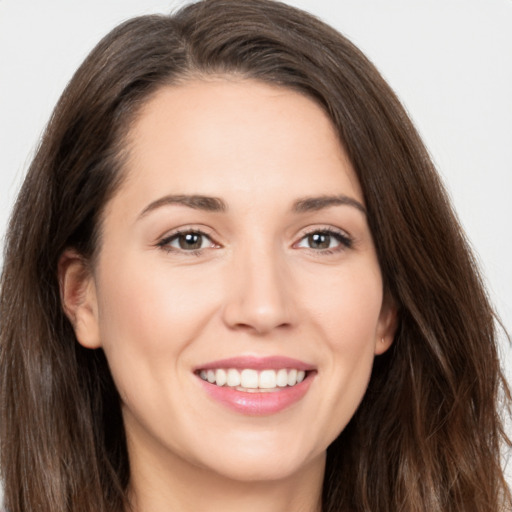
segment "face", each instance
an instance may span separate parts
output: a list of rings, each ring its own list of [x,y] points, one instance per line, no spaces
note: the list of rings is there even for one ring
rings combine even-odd
[[[105,209],[102,240],[95,266],[82,288],[80,300],[72,301],[73,264],[64,271],[64,295],[80,343],[89,348],[103,347],[120,394],[131,459],[171,468],[186,465],[240,480],[273,479],[290,476],[311,465],[323,466],[325,450],[350,420],[365,393],[374,358],[392,343],[395,310],[383,299],[383,285],[358,180],[327,116],[313,101],[293,91],[246,80],[211,79],[162,89],[147,103],[129,135],[126,179]]]

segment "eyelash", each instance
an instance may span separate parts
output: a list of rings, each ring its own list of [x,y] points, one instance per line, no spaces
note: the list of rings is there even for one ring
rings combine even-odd
[[[205,248],[220,247],[212,239],[210,235],[198,229],[187,229],[177,231],[166,237],[157,243],[157,246],[168,252],[173,252],[182,254],[199,256]],[[328,255],[352,248],[353,244],[352,238],[340,231],[335,230],[331,228],[327,228],[319,229],[317,228],[305,233],[292,247],[301,247],[299,244],[306,239],[314,235],[320,235],[334,238],[339,244],[337,247],[329,247],[321,249],[315,249],[311,247],[307,248],[314,253]],[[171,243],[186,235],[194,235],[202,238],[203,244],[205,238],[210,241],[210,247],[203,247],[189,250],[182,248],[171,247]]]
[[[321,235],[334,238],[339,244],[338,246],[321,249],[307,248],[317,254],[319,253],[325,255],[334,254],[353,247],[353,239],[345,233],[331,228],[315,228],[307,232],[300,238],[299,242],[295,243],[294,246],[298,246],[298,244],[309,237],[316,235]]]
[[[169,244],[178,239],[187,235],[195,235],[203,238],[204,243],[204,238],[208,239],[211,243],[210,247],[218,247],[211,238],[208,234],[198,229],[186,229],[184,230],[179,230],[166,237],[158,242],[157,246],[169,253],[172,252],[184,254],[189,255],[194,255],[199,256],[205,248],[201,247],[197,249],[188,250],[186,249],[173,247]]]

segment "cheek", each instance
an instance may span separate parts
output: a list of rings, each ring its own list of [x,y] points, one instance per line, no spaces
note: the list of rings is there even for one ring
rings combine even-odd
[[[380,311],[382,306],[382,293],[380,279],[372,278],[371,273],[355,274],[352,279],[347,278],[344,282],[344,287],[332,294],[333,299],[330,308],[330,318],[325,320],[325,326],[329,347],[333,356],[333,363],[337,366],[332,370],[339,374],[339,378],[344,380],[341,384],[345,389],[352,389],[355,394],[362,398],[369,379],[375,355],[375,346],[377,342]]]
[[[301,294],[305,297],[304,309],[309,311],[310,316],[319,328],[323,331],[332,351],[357,352],[375,343],[376,332],[379,324],[383,296],[381,275],[378,266],[374,264],[355,264],[331,273],[321,281],[317,279],[304,285],[310,292]]]
[[[179,403],[186,389],[186,376],[182,370],[186,354],[215,309],[212,305],[213,300],[203,280],[172,271],[164,265],[150,265],[146,262],[117,258],[114,265],[106,262],[98,275],[98,301],[101,342],[115,383],[125,407],[141,424],[147,421],[158,423],[163,410],[171,417],[174,409],[184,405]]]
[[[355,297],[349,298],[345,297],[337,302],[333,301],[331,315],[323,323],[326,342],[326,350],[330,352],[332,380],[338,383],[338,393],[353,393],[356,401],[360,400],[366,389],[375,356],[376,332],[380,307],[379,294],[371,294],[359,302]]]
[[[173,272],[164,266],[150,265],[144,261],[125,261],[104,269],[99,279],[102,285],[99,291],[100,328],[104,345],[118,344],[122,340],[122,345],[135,345],[150,351],[168,350],[170,346],[177,346],[191,339],[212,308],[213,298],[200,275],[195,277],[193,273]]]
[[[125,402],[133,402],[136,394],[144,390],[147,400],[169,385],[169,375],[173,375],[173,385],[180,386],[181,373],[177,371],[187,351],[216,310],[211,290],[200,277],[194,278],[192,272],[187,274],[172,272],[167,268],[138,261],[125,261],[117,259],[115,265],[103,265],[98,280],[101,285],[98,290],[98,301],[101,342],[117,386]],[[154,385],[156,389],[147,389]]]
[[[352,417],[366,392],[373,365],[382,300],[382,284],[378,267],[368,265],[360,268],[354,267],[324,282],[324,293],[312,293],[307,305],[316,333],[320,333],[324,343],[318,343],[317,351],[320,360],[324,362],[318,377],[317,383],[322,394],[322,403],[317,415],[326,417],[323,439],[333,440],[345,427]]]

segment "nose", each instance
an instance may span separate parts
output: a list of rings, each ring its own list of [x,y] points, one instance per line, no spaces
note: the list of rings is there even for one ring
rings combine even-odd
[[[278,328],[289,328],[295,324],[297,318],[291,277],[285,261],[269,248],[265,248],[259,251],[248,251],[240,254],[234,258],[233,264],[228,272],[226,300],[223,310],[224,322],[232,329],[240,330],[259,335],[265,335]]]

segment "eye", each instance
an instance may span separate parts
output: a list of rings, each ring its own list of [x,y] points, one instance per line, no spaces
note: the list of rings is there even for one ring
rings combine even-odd
[[[210,237],[201,231],[185,231],[183,232],[179,232],[167,237],[157,244],[165,249],[172,250],[192,252],[211,247],[215,247],[214,243]]]
[[[351,239],[347,236],[339,232],[332,230],[317,230],[306,234],[296,245],[296,247],[301,247],[321,251],[327,251],[343,247],[347,248],[351,247],[352,243]]]

